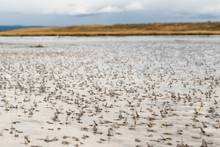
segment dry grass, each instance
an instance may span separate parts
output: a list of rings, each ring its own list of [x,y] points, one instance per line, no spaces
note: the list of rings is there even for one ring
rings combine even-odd
[[[105,25],[107,26],[101,25],[77,26],[65,27],[42,28],[37,28],[19,29],[10,31],[0,32],[0,36],[117,36],[138,35],[220,35],[220,22],[209,22],[205,23],[165,23],[143,24],[138,24],[116,25]]]

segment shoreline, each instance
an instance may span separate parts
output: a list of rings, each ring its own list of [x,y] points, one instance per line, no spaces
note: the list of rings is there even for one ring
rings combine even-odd
[[[53,37],[24,38],[4,38],[0,38],[0,72],[1,76],[0,83],[0,95],[2,99],[0,103],[0,141],[2,146],[11,147],[23,147],[25,143],[27,146],[58,147],[66,146],[107,147],[118,146],[123,147],[146,146],[177,146],[184,144],[191,146],[201,146],[204,142],[210,146],[220,146],[220,122],[215,120],[219,117],[220,89],[219,85],[220,81],[220,51],[220,38],[214,38],[185,37],[185,39],[164,37],[148,37],[153,39],[138,39],[134,37],[109,39],[104,37],[90,38]]]

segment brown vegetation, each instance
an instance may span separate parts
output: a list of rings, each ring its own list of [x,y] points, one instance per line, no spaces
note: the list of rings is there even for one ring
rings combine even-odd
[[[202,23],[165,23],[143,24],[138,24],[116,25],[97,25],[79,26],[61,27],[41,28],[37,28],[19,29],[10,31],[0,32],[0,36],[116,36],[139,35],[220,35],[220,22],[206,22]]]

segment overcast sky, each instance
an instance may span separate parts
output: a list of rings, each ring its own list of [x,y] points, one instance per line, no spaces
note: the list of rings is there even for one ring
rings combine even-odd
[[[161,22],[191,21],[216,21],[220,19],[220,0],[0,0],[0,25],[60,25],[83,24],[104,24],[127,23],[138,23]]]

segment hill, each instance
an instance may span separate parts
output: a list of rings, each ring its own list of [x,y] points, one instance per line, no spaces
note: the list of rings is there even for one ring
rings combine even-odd
[[[37,28],[39,27],[31,28],[25,28],[13,30],[8,31],[0,32],[0,36],[117,36],[140,35],[220,35],[220,22],[206,22],[202,23],[159,23],[145,24],[141,24],[109,25],[95,25],[79,26],[59,27]]]
[[[23,26],[10,26],[0,25],[0,31],[6,31],[18,29],[22,28],[26,28]]]

